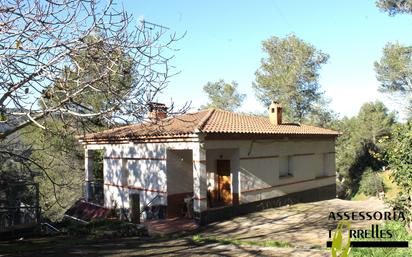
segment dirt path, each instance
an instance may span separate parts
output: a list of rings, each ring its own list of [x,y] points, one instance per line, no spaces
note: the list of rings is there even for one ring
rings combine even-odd
[[[228,221],[213,224],[203,231],[202,235],[210,237],[228,237],[240,240],[275,240],[288,242],[296,246],[311,248],[310,247],[324,248],[325,244],[328,239],[328,230],[336,228],[337,222],[332,220],[328,220],[330,212],[358,211],[381,211],[385,209],[383,202],[376,199],[372,199],[364,201],[348,201],[337,199],[286,206],[274,209],[268,209],[260,212],[238,217]],[[376,223],[376,221],[359,221],[350,223],[352,227],[367,227],[372,223]]]

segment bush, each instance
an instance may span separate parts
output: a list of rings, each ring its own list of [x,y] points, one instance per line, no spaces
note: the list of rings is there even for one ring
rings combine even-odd
[[[363,174],[360,182],[360,186],[359,190],[366,195],[373,196],[377,195],[378,192],[384,190],[384,184],[383,180],[379,175],[378,173],[373,171],[369,168],[365,170]]]
[[[137,225],[123,221],[115,220],[96,219],[87,224],[82,224],[77,222],[71,221],[67,221],[63,226],[62,230],[70,236],[75,237],[103,238],[113,238],[135,236],[141,236],[146,234],[146,231],[138,227]]]

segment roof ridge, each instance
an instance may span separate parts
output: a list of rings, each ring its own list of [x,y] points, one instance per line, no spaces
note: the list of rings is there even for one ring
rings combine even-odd
[[[203,117],[201,121],[200,121],[198,126],[197,128],[200,132],[203,129],[207,122],[215,111],[215,109],[213,108],[211,109],[209,109],[207,114]]]
[[[118,127],[114,127],[105,129],[101,131],[98,131],[85,134],[81,135],[78,135],[79,137],[87,135],[95,135],[110,132],[114,132],[120,130],[122,130],[129,127],[134,127],[136,125],[140,125],[138,124],[123,124]]]
[[[239,113],[213,108],[208,108],[196,112],[179,115],[168,118],[163,124],[149,123],[131,124],[92,134],[87,134],[79,138],[84,142],[97,142],[123,140],[144,137],[156,137],[182,135],[187,135],[199,133],[245,134],[293,135],[313,135],[338,136],[342,134],[332,129],[303,124],[296,125],[287,123],[278,125],[273,125],[267,117],[245,113]]]

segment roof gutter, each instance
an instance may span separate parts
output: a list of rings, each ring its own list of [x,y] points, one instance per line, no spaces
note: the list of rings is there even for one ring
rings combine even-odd
[[[192,141],[199,138],[198,134],[192,133],[190,134],[182,134],[174,135],[166,136],[168,135],[160,136],[148,136],[132,137],[126,138],[128,137],[116,138],[104,138],[98,139],[94,138],[90,139],[78,139],[78,141],[84,145],[87,144],[105,144],[109,143],[111,144],[116,143],[125,144],[133,142],[158,142],[181,141]]]

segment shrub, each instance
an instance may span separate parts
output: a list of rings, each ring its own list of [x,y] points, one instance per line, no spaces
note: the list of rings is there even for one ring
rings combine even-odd
[[[113,220],[97,219],[92,221],[87,224],[82,224],[77,222],[71,221],[66,222],[62,228],[63,232],[66,232],[69,236],[78,237],[101,238],[113,238],[117,237],[140,236],[145,235],[145,231],[134,224],[117,220]]]
[[[365,170],[362,176],[359,190],[366,195],[370,195],[371,196],[375,195],[380,191],[384,190],[384,184],[383,180],[379,175],[378,173],[373,171],[369,168]]]

